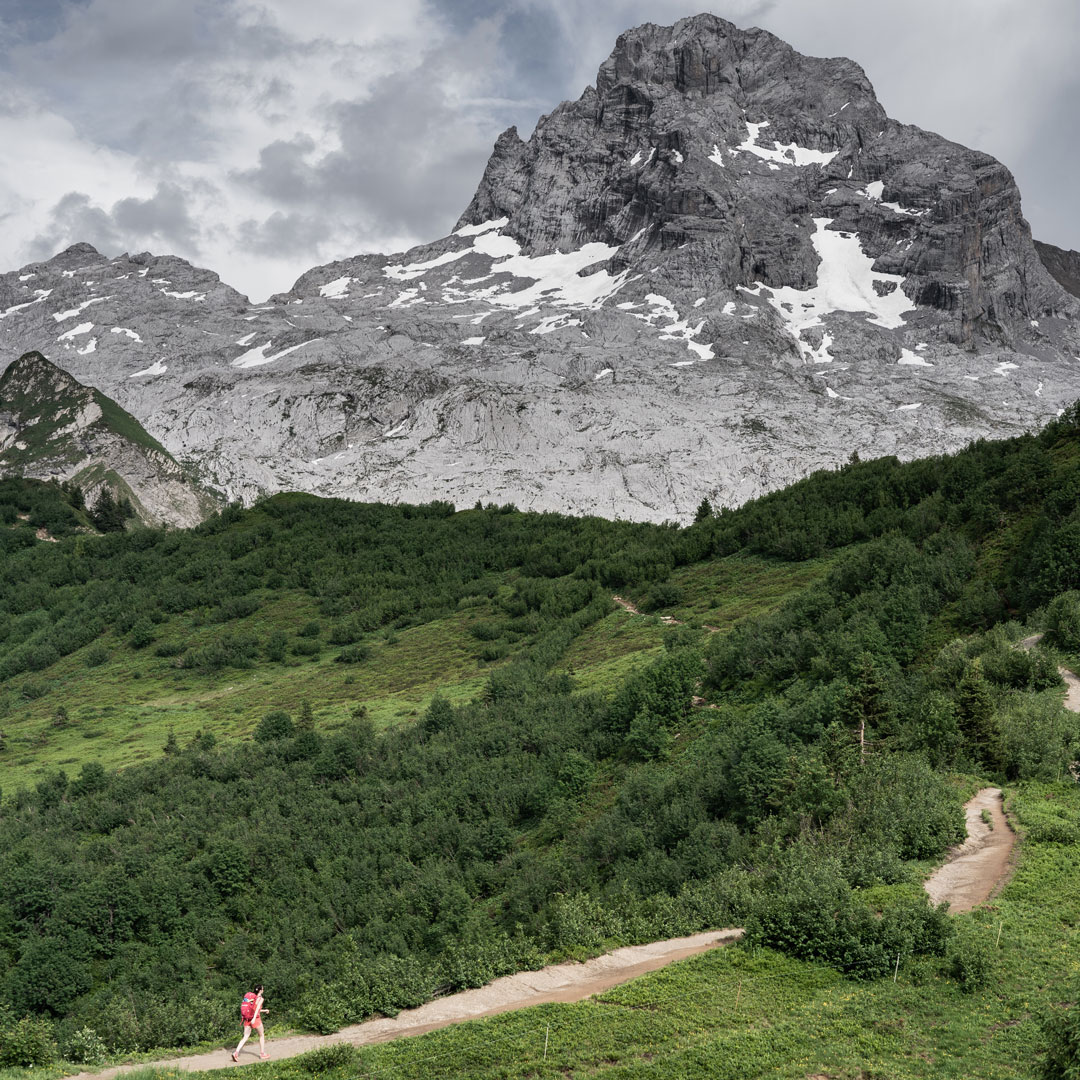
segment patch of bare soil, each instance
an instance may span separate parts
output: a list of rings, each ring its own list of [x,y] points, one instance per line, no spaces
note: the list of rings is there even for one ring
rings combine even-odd
[[[1005,817],[1001,790],[997,788],[983,788],[965,804],[967,839],[951,851],[949,860],[935,871],[925,882],[925,889],[934,903],[948,902],[953,913],[969,911],[987,900],[1007,879],[1010,869],[1010,858],[1016,838]],[[991,824],[987,824],[981,815],[984,810],[988,812]]]
[[[551,1002],[573,1002],[583,1000],[668,964],[732,942],[742,936],[742,929],[732,928],[637,946],[624,947],[582,963],[564,963],[500,978],[486,986],[435,999],[415,1009],[404,1010],[395,1018],[378,1017],[327,1036],[291,1036],[266,1041],[269,1060],[283,1060],[322,1046],[345,1041],[357,1046],[417,1035],[460,1022]],[[104,1080],[132,1070],[150,1067],[197,1071],[233,1066],[230,1055],[235,1043],[219,1051],[160,1061],[152,1064],[127,1065],[78,1074],[73,1080]],[[251,1039],[240,1055],[240,1065],[260,1060],[257,1040]]]

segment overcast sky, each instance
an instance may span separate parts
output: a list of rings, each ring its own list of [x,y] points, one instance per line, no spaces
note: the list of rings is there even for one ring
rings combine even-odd
[[[111,256],[126,250],[178,255],[212,269],[255,300],[286,288],[310,266],[366,251],[394,251],[445,235],[469,202],[497,134],[513,123],[526,138],[540,114],[581,93],[623,29],[645,22],[669,23],[702,10],[770,30],[806,54],[852,57],[864,67],[889,115],[993,154],[1014,171],[1036,237],[1080,250],[1078,107],[1080,103],[1080,4],[1075,0],[872,0],[724,0],[710,4],[645,0],[0,0],[0,270],[14,269],[84,239]]]

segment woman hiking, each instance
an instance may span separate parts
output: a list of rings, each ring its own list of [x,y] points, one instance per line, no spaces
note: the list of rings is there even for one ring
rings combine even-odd
[[[265,1051],[265,1042],[262,1018],[262,1013],[267,1011],[264,1004],[263,987],[259,985],[252,991],[245,994],[241,1004],[241,1015],[244,1027],[244,1033],[236,1049],[231,1055],[233,1061],[237,1063],[239,1054],[254,1028],[258,1033],[261,1059],[266,1060],[269,1056]]]

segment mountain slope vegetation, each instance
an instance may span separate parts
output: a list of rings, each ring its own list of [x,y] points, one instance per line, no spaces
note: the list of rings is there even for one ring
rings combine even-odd
[[[684,528],[519,513],[511,507],[368,506],[281,495],[245,511],[232,507],[188,533],[140,529],[97,537],[77,530],[45,545],[15,517],[0,570],[0,658],[5,730],[0,818],[0,991],[8,1027],[24,1016],[74,1057],[87,1029],[112,1054],[221,1038],[233,1027],[237,985],[272,981],[279,1020],[322,1031],[556,957],[728,923],[746,925],[748,942],[865,982],[892,975],[897,958],[962,990],[982,977],[959,927],[930,906],[919,886],[923,869],[963,833],[959,805],[978,777],[1065,793],[1080,755],[1080,721],[1062,709],[1057,660],[1079,650],[1080,408],[1037,434],[914,463],[858,462]],[[86,674],[173,681],[177,699],[267,677],[279,691],[315,670],[299,701],[235,694],[232,730],[182,732],[147,716],[154,757],[116,772],[104,768],[89,704],[78,704],[77,664]],[[423,675],[403,716],[345,701],[357,681],[317,695],[329,671],[403,671],[423,659],[425,639],[441,659],[457,654],[456,693],[439,693],[438,663]],[[1079,839],[1072,816],[1041,816],[1042,839],[1069,846]],[[1029,652],[1013,647],[1029,628],[1047,629],[1046,643]],[[615,591],[652,615],[612,610]],[[71,772],[49,757],[52,741],[63,741]],[[412,635],[418,644],[408,664],[393,657]]]

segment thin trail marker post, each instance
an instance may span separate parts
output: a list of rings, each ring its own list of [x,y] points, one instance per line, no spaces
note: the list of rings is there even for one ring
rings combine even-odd
[[[546,1028],[543,1058],[546,1061],[548,1050],[548,1045],[550,1033],[550,1024],[548,1024]]]
[[[899,952],[898,954],[894,971],[894,983],[896,983],[898,974],[898,969],[900,961],[901,955]]]
[[[737,989],[737,994],[733,1011],[738,1009],[741,992],[741,988],[742,980],[740,979]]]
[[[1003,928],[1003,919],[999,924],[999,929],[996,940],[995,947],[999,947]]]

